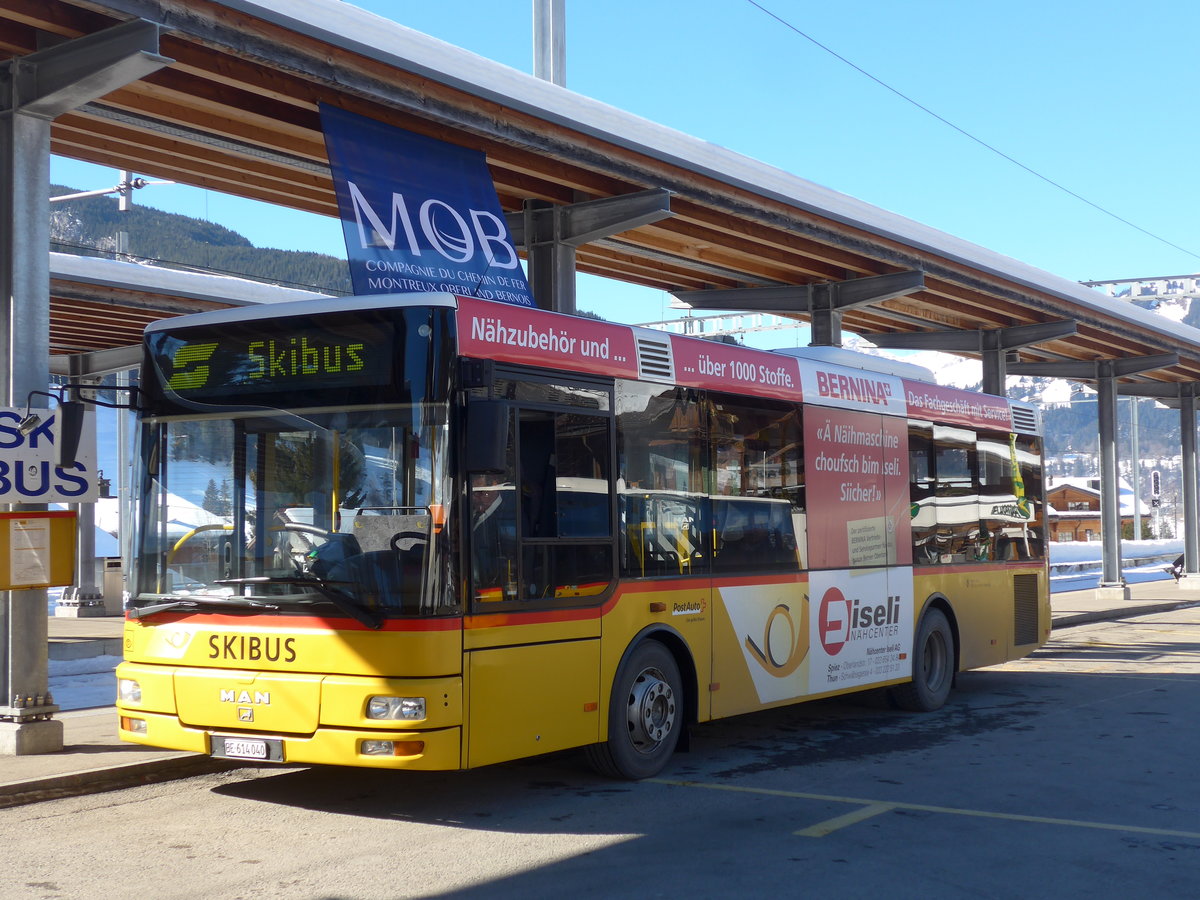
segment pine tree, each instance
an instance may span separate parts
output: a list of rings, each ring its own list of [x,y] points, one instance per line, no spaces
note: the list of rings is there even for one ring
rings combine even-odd
[[[206,488],[202,502],[202,509],[218,515],[225,515],[221,510],[221,500],[217,486],[214,479],[210,479]]]

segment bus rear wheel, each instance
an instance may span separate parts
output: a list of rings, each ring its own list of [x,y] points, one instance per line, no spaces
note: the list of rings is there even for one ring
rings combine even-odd
[[[683,725],[683,699],[679,671],[672,654],[659,641],[647,640],[636,646],[622,663],[615,679],[610,703],[607,741],[587,747],[585,751],[589,762],[600,774],[615,778],[638,780],[654,776],[664,768],[676,748]]]
[[[944,613],[937,608],[929,608],[923,616],[917,632],[912,655],[913,680],[909,683],[895,686],[891,690],[891,698],[899,708],[911,711],[926,712],[938,709],[944,705],[951,689],[954,675],[955,644],[952,630]]]

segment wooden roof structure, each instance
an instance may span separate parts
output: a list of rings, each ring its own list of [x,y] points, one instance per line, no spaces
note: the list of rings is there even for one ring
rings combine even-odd
[[[1018,351],[1030,362],[1124,358],[1178,352],[1179,364],[1134,378],[1178,382],[1200,381],[1200,333],[1055,276],[479,57],[335,0],[0,0],[0,50],[15,57],[139,17],[161,25],[160,52],[175,63],[54,120],[51,135],[54,153],[329,216],[338,212],[317,107],[329,103],[421,134],[485,151],[503,209],[518,210],[527,199],[562,204],[658,189],[670,190],[671,217],[578,248],[578,270],[674,292],[831,283],[888,273],[923,272],[920,290],[845,311],[843,326],[861,334],[996,330],[1072,319],[1078,332]],[[52,354],[135,343],[147,316],[178,314],[195,305],[176,298],[90,289],[56,278],[52,287]]]

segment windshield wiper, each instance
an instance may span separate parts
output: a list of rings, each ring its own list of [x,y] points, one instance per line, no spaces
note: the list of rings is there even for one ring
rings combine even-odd
[[[318,594],[340,610],[373,630],[381,629],[383,622],[383,616],[359,604],[355,598],[325,582],[312,574],[292,576],[263,576],[217,580],[215,584],[240,586],[260,584],[267,585],[293,585],[313,588]],[[261,602],[260,598],[244,598],[256,602]]]
[[[219,597],[195,595],[149,605],[129,607],[129,615],[134,618],[138,618],[158,613],[182,609],[192,610],[210,606],[274,610],[278,610],[280,606],[253,598],[239,597]]]

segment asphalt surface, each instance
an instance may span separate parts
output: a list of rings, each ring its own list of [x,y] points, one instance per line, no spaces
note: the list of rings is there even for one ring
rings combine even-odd
[[[121,742],[117,736],[116,708],[110,706],[59,713],[64,729],[64,750],[53,753],[0,758],[0,808],[62,797],[97,792],[238,767],[234,764],[195,754],[161,750]],[[1128,598],[1119,591],[1086,590],[1052,595],[1052,626],[1057,630],[1099,621],[1108,621],[1200,605],[1200,584],[1167,580],[1130,585]],[[49,617],[50,657],[54,659],[77,659],[83,656],[119,654],[122,617],[67,618]]]

